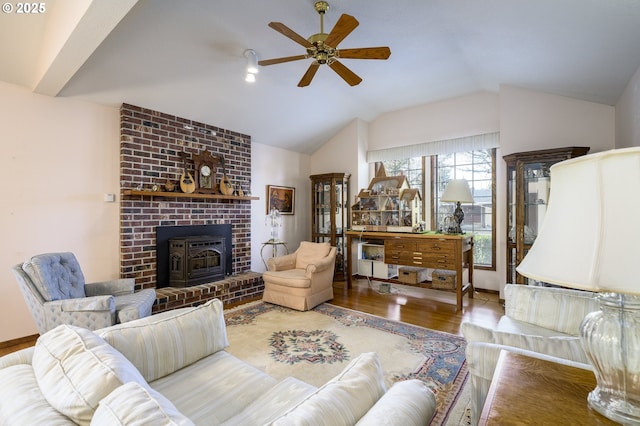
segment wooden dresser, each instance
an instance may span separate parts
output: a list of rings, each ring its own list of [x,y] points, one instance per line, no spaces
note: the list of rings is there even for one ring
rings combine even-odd
[[[468,294],[468,298],[473,298],[473,237],[469,235],[443,234],[429,233],[424,234],[416,233],[401,233],[366,231],[347,231],[347,255],[348,263],[347,286],[351,288],[352,276],[352,243],[354,239],[365,241],[373,240],[384,242],[384,263],[389,264],[426,268],[451,270],[456,272],[456,282],[455,289],[457,310],[462,309],[462,300],[464,293]],[[464,269],[468,269],[468,281],[464,282]]]

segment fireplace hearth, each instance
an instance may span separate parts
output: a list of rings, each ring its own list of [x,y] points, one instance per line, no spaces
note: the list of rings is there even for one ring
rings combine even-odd
[[[232,226],[227,224],[209,225],[163,226],[156,227],[157,283],[157,288],[170,287],[184,287],[218,281],[232,274]]]

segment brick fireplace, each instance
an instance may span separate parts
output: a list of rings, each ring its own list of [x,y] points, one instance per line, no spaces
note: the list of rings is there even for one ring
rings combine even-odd
[[[120,174],[120,186],[122,190],[140,189],[149,191],[149,195],[122,195],[120,207],[120,275],[124,278],[136,278],[136,288],[156,288],[157,298],[154,313],[179,307],[196,305],[214,297],[219,298],[226,304],[239,302],[260,296],[264,287],[260,274],[251,272],[251,201],[239,199],[205,199],[153,196],[154,184],[159,191],[165,191],[164,185],[169,181],[179,188],[179,181],[183,168],[183,154],[188,160],[206,149],[214,155],[225,157],[227,175],[231,181],[247,190],[251,176],[251,140],[250,136],[180,117],[124,103],[121,107]],[[156,228],[214,225],[231,225],[231,245],[225,248],[233,261],[225,271],[225,279],[183,288],[157,288],[157,269]],[[193,174],[193,163],[187,160],[187,168]]]

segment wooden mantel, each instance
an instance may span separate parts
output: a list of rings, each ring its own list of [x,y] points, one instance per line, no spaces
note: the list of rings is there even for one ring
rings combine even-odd
[[[194,193],[172,192],[142,190],[141,190],[123,190],[121,195],[130,196],[154,197],[175,198],[209,199],[243,200],[259,200],[259,197],[214,194]]]

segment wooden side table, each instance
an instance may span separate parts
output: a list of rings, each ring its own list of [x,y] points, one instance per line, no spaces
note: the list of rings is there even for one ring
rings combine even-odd
[[[479,421],[479,425],[618,425],[588,407],[587,394],[596,387],[596,382],[593,372],[502,350],[497,364],[489,391]]]

